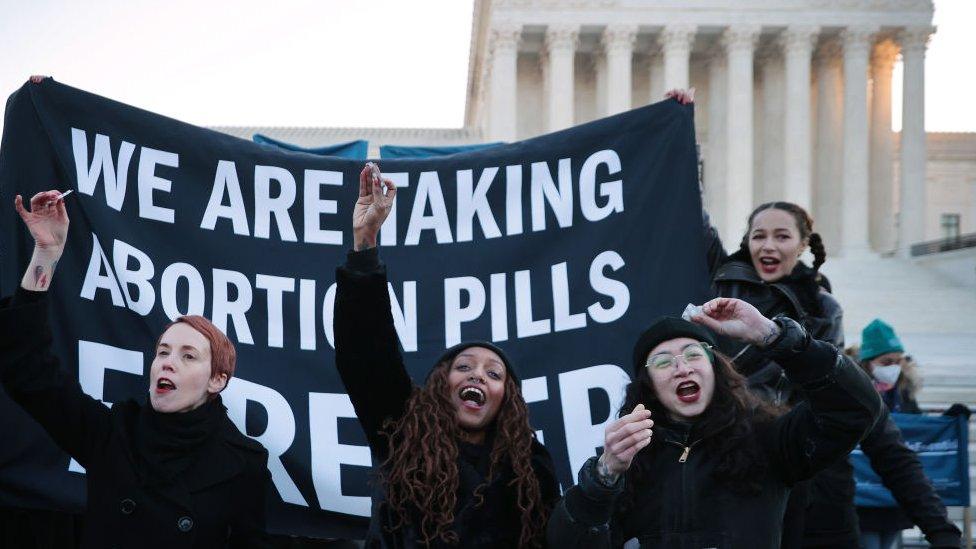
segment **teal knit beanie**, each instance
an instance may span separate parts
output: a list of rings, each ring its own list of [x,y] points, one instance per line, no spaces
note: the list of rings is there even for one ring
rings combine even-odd
[[[905,352],[900,340],[891,326],[879,319],[875,319],[864,328],[861,335],[860,360],[864,361],[869,360],[881,355],[893,352]]]

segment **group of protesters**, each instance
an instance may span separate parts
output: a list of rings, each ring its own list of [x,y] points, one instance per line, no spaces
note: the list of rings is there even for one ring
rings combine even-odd
[[[394,203],[397,186],[370,163],[361,172],[352,223],[354,246],[337,272],[334,325],[337,368],[368,441],[376,469],[366,547],[737,548],[890,548],[903,527],[917,524],[933,547],[960,547],[960,534],[888,412],[916,412],[917,376],[892,327],[879,320],[866,327],[860,348],[844,352],[842,310],[820,268],[826,257],[825,246],[804,209],[787,201],[762,204],[748,217],[746,234],[730,255],[703,214],[703,228],[715,298],[682,315],[650,320],[632,348],[632,377],[615,420],[606,427],[603,451],[582,465],[575,485],[561,492],[550,453],[536,438],[519,385],[518,365],[499,347],[488,341],[468,341],[447,349],[431,367],[423,385],[417,386],[407,373],[392,318],[387,269],[378,252],[377,236]],[[47,296],[70,224],[63,194],[50,190],[14,204],[35,242],[34,254],[16,293],[0,302],[0,378],[4,389],[87,471],[88,503],[81,547],[271,547],[276,542],[264,532],[267,451],[235,428],[219,396],[235,372],[235,346],[212,323],[200,316],[180,316],[159,334],[149,375],[148,398],[107,407],[85,394],[76,380],[65,374],[53,352]],[[901,507],[886,514],[855,508],[853,470],[846,457],[859,444]],[[685,104],[692,98],[677,90],[668,97]],[[799,259],[808,249],[815,259],[811,267]]]

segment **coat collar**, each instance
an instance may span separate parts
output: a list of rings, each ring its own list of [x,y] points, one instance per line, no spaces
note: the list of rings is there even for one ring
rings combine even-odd
[[[199,455],[186,472],[182,474],[176,482],[158,481],[145,475],[146,466],[135,453],[134,436],[134,429],[137,424],[141,405],[133,400],[115,404],[112,411],[118,428],[123,453],[130,464],[142,486],[155,492],[181,507],[193,512],[191,494],[232,479],[244,473],[247,464],[243,454],[262,452],[262,447],[241,433],[225,414],[222,418],[214,437],[199,449]]]
[[[728,281],[745,282],[757,284],[762,284],[763,282],[756,272],[751,263],[737,259],[728,261],[719,267],[714,277],[715,281]]]

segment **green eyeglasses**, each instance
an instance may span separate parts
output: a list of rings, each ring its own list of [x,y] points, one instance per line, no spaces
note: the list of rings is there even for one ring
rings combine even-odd
[[[650,369],[663,370],[673,366],[677,366],[678,358],[684,358],[686,364],[697,364],[706,359],[712,346],[705,343],[694,343],[686,346],[680,355],[673,355],[669,353],[660,353],[650,356],[645,366]]]

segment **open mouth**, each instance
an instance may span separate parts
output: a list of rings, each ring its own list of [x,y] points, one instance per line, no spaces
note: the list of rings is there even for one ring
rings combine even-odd
[[[176,385],[172,381],[167,378],[161,378],[157,380],[155,390],[157,394],[167,393],[171,391],[175,391],[177,389]]]
[[[476,409],[480,408],[486,403],[486,394],[480,389],[473,386],[465,386],[460,389],[459,396],[463,404]]]
[[[697,402],[701,394],[699,385],[692,381],[687,381],[680,384],[676,389],[676,394],[679,400],[685,403],[692,403]]]
[[[780,260],[772,257],[761,257],[759,259],[761,270],[765,273],[774,273],[778,269],[781,262]]]

